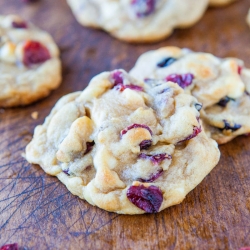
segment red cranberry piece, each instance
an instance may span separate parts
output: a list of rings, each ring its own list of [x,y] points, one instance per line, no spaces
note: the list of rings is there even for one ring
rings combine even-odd
[[[238,250],[250,250],[250,246],[248,247],[243,247]]]
[[[19,248],[18,249],[18,244],[16,243],[12,243],[14,244],[8,244],[1,247],[0,250],[18,250]]]
[[[137,16],[138,17],[140,18],[145,17],[151,14],[155,11],[156,0],[132,0],[131,3],[131,4],[133,7]]]
[[[224,128],[220,130],[232,130],[234,132],[241,128],[242,126],[240,124],[236,124],[236,123],[232,126],[227,120],[223,120],[224,124]]]
[[[172,74],[166,77],[166,81],[171,81],[178,84],[181,88],[185,88],[191,85],[193,81],[194,77],[194,75],[190,73],[186,73],[188,74]]]
[[[143,91],[143,88],[140,86],[135,85],[131,84],[128,85],[118,84],[115,86],[113,86],[117,89],[115,90],[119,90],[121,92],[128,88],[136,91]]]
[[[195,137],[202,131],[201,127],[194,126],[193,129],[193,133],[189,136],[183,140],[179,141],[179,143],[189,140]]]
[[[92,150],[94,145],[95,145],[95,142],[93,141],[91,142],[87,142],[86,144],[87,148],[84,154],[84,155],[88,153]]]
[[[27,27],[27,23],[23,21],[18,22],[14,21],[12,22],[12,26],[13,28],[22,29],[26,29]]]
[[[123,80],[122,73],[121,71],[115,71],[114,73],[113,71],[112,77],[114,81],[114,86],[121,84],[123,84]]]
[[[217,104],[222,107],[227,107],[225,106],[229,103],[227,102],[234,101],[236,100],[227,96],[223,98],[217,103]]]
[[[242,66],[238,66],[238,74],[240,75],[243,69],[243,67]]]
[[[140,148],[140,150],[147,150],[152,144],[152,140],[145,140],[143,141],[139,144]]]
[[[136,128],[142,128],[147,129],[150,133],[152,136],[152,131],[147,125],[141,124],[133,124],[131,125],[125,129],[121,131],[121,136],[123,136],[125,134],[130,130]]]
[[[63,170],[63,171],[66,175],[70,176],[69,169],[65,169],[67,170]]]
[[[141,153],[139,156],[139,158],[144,159],[148,159],[155,165],[157,165],[162,164],[160,163],[166,159],[170,159],[172,158],[171,155],[168,155],[165,153],[153,155],[148,155],[144,153]]]
[[[145,182],[149,183],[153,182],[160,177],[163,173],[163,169],[161,169],[157,171],[158,172],[154,174],[149,177],[149,179],[145,179],[139,178],[138,181],[145,183]]]
[[[177,61],[177,59],[172,57],[167,57],[169,58],[166,58],[161,61],[156,65],[161,68],[169,66],[176,61]]]
[[[143,91],[143,88],[142,87],[137,85],[130,84],[128,85],[123,86],[125,87],[125,90],[127,88],[138,91]]]
[[[243,134],[247,137],[249,137],[250,135],[250,133]]]
[[[148,213],[154,213],[158,212],[163,201],[163,196],[161,191],[158,187],[154,186],[145,187],[142,185],[138,186],[131,186],[127,191],[127,197],[134,205]]]
[[[120,91],[121,92],[125,90],[127,88],[137,91],[143,91],[143,88],[140,86],[139,86],[132,84],[124,85],[124,81],[122,76],[122,72],[120,71],[115,71],[112,75],[113,81],[114,79],[114,84],[113,88],[115,88],[115,89]]]
[[[49,52],[47,48],[39,42],[35,41],[27,41],[24,46],[24,54],[23,63],[27,66],[33,66],[31,65],[42,63],[50,59],[51,57]]]

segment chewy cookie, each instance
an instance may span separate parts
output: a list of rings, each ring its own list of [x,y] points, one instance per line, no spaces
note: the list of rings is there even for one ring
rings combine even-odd
[[[170,35],[174,28],[183,28],[191,26],[201,18],[207,8],[209,0],[157,0],[74,0],[67,0],[74,14],[79,22],[83,25],[103,29],[120,39],[130,42],[152,42],[160,40]]]
[[[203,104],[203,108],[201,112],[201,118],[210,126],[204,126],[210,130],[206,131],[219,143],[224,143],[239,135],[250,132],[250,121],[249,116],[250,112],[249,99],[250,70],[246,69],[242,61],[234,58],[221,59],[207,53],[197,53],[187,49],[180,49],[176,47],[167,47],[152,51],[147,52],[140,56],[135,66],[129,74],[139,79],[150,83],[150,79],[158,79],[175,82],[180,86],[188,93],[190,93],[198,99]]]
[[[105,72],[95,77],[84,91],[70,94],[60,99],[42,125],[36,127],[33,139],[26,149],[26,159],[31,163],[39,164],[46,173],[56,176],[66,185],[70,192],[105,210],[119,213],[128,214],[154,213],[162,210],[167,207],[180,203],[191,190],[196,187],[218,162],[220,154],[216,142],[205,135],[199,120],[199,112],[201,105],[195,98],[187,94],[175,83],[162,81],[151,81],[150,86],[134,79],[121,69],[111,72]]]
[[[246,134],[250,134],[250,96],[248,92],[246,92],[240,98],[234,99],[226,98],[222,101],[217,104],[212,106],[201,112],[203,121],[205,121],[206,130],[209,132],[211,137],[221,144],[229,141],[239,135]]]
[[[51,91],[59,86],[61,81],[61,64],[59,58],[59,50],[49,34],[39,29],[29,22],[27,22],[17,16],[11,15],[6,16],[0,16],[0,86],[1,90],[0,95],[0,107],[10,107],[26,105],[44,97],[48,96]]]

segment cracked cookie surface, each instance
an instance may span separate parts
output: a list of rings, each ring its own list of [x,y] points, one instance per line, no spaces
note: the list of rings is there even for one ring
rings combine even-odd
[[[68,3],[77,19],[82,25],[88,26],[96,28],[101,28],[105,30],[115,37],[130,42],[152,42],[161,40],[170,35],[175,28],[182,28],[189,27],[196,23],[203,15],[208,5],[208,0],[184,0],[108,0],[68,0]]]
[[[226,143],[238,135],[245,134],[250,132],[249,105],[250,98],[249,94],[250,88],[250,70],[245,67],[243,61],[235,58],[228,58],[222,59],[207,53],[196,52],[186,49],[182,49],[175,47],[167,47],[152,51],[147,52],[140,56],[130,74],[135,77],[146,82],[152,79],[160,79],[165,81],[170,80],[176,83],[183,88],[186,92],[191,94],[197,98],[202,104],[201,117],[205,123],[204,123],[207,133],[219,143]]]
[[[59,86],[61,82],[61,64],[59,58],[59,50],[55,43],[49,34],[39,29],[29,22],[27,22],[18,16],[12,15],[0,16],[0,85],[1,89],[0,96],[0,107],[11,107],[27,105],[44,97],[48,96],[51,91]]]
[[[105,72],[93,78],[87,88],[83,91],[70,94],[60,99],[42,125],[37,126],[32,140],[26,149],[26,158],[30,163],[39,164],[47,174],[56,176],[66,185],[69,191],[92,204],[108,211],[127,214],[155,213],[175,204],[179,204],[192,189],[196,187],[218,162],[220,154],[216,142],[205,135],[199,120],[200,103],[193,97],[185,93],[179,86],[172,82],[156,81],[146,84],[131,77],[124,70],[117,70],[112,72]]]

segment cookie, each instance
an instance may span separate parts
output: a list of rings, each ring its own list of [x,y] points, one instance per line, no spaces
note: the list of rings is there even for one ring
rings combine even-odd
[[[249,113],[246,109],[249,107],[248,96],[246,92],[250,83],[250,71],[246,69],[242,61],[234,58],[229,58],[221,59],[207,53],[199,53],[186,49],[180,49],[176,47],[167,47],[152,51],[147,52],[140,56],[135,66],[130,73],[133,77],[149,82],[153,79],[170,80],[175,82],[185,90],[185,92],[194,95],[203,106],[201,117],[209,126],[205,126],[208,133],[220,144],[227,142],[237,136],[243,134],[250,132]],[[242,126],[236,130],[233,124]]]
[[[42,125],[36,127],[33,138],[26,150],[26,158],[30,163],[39,164],[47,174],[57,176],[59,180],[65,184],[71,193],[85,199],[91,204],[109,211],[125,214],[155,213],[175,204],[179,204],[192,189],[196,187],[218,162],[220,154],[216,142],[205,135],[199,120],[199,113],[200,105],[195,98],[187,94],[176,84],[171,82],[157,81],[151,82],[150,86],[131,77],[124,70],[118,70],[111,72],[105,72],[93,78],[87,88],[83,91],[70,94],[60,99]]]
[[[115,37],[128,42],[153,42],[161,40],[168,36],[173,32],[174,28],[182,28],[189,27],[196,23],[203,15],[208,5],[208,0],[156,0],[101,0],[67,0],[73,12],[77,19],[82,25],[96,28],[100,28],[105,30]]]
[[[227,100],[228,102],[227,104],[221,103],[212,106],[206,109],[202,114],[203,119],[205,122],[206,129],[210,134],[211,137],[221,144],[229,141],[239,135],[246,134],[250,133],[250,96],[247,91],[243,96],[234,100],[234,99]]]
[[[27,22],[18,16],[12,15],[0,16],[0,85],[1,89],[0,96],[0,107],[11,107],[27,105],[44,97],[48,96],[51,91],[59,86],[61,82],[61,64],[59,58],[59,50],[52,38],[48,33],[39,29],[29,22]]]
[[[223,6],[231,3],[237,1],[235,0],[210,0],[209,2],[211,7],[212,6],[216,6],[214,7],[219,6]]]
[[[226,143],[234,138],[239,135],[249,135],[250,131],[250,70],[243,68],[240,71],[241,77],[245,85],[245,91],[241,97],[235,99],[227,97],[221,99],[219,103],[201,111],[202,117],[205,122],[206,130],[208,134],[220,144]]]

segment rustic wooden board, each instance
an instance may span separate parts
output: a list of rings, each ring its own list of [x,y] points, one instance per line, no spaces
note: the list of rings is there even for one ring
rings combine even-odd
[[[28,107],[4,110],[0,110],[0,244],[18,242],[23,249],[176,249],[238,249],[243,246],[250,245],[250,173],[249,169],[250,155],[250,138],[241,137],[226,145],[221,146],[222,157],[219,164],[194,191],[190,193],[182,204],[170,208],[156,215],[128,216],[109,213],[94,207],[70,194],[67,190],[56,178],[48,176],[37,166],[28,164],[21,156],[27,143],[31,139],[34,127],[42,122],[58,99],[64,94],[83,89],[92,77],[100,72],[117,68],[130,69],[140,54],[150,49],[154,49],[166,45],[174,45],[182,47],[188,47],[197,51],[207,51],[223,57],[228,56],[235,56],[243,59],[250,68],[250,30],[244,21],[250,4],[249,0],[242,0],[228,7],[219,9],[209,9],[201,21],[193,27],[185,30],[178,30],[168,39],[160,43],[151,45],[130,45],[114,39],[102,31],[83,28],[75,20],[64,0],[41,0],[35,4],[27,5],[18,0],[0,0],[0,14],[18,13],[51,33],[61,48],[62,55],[64,80],[61,87],[44,100]],[[30,114],[34,111],[39,111],[39,120],[32,120]]]

